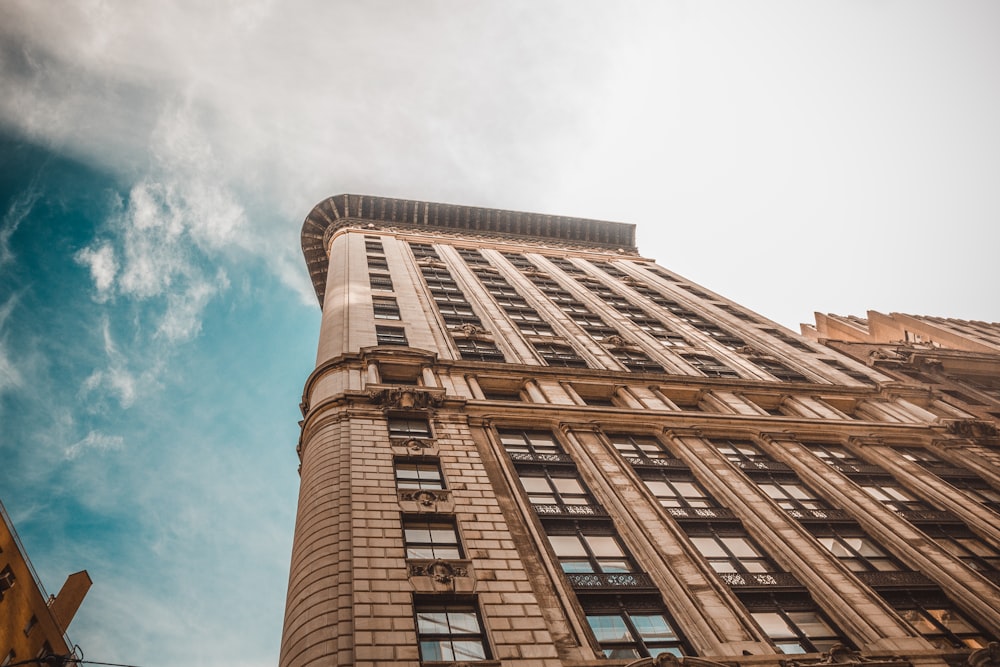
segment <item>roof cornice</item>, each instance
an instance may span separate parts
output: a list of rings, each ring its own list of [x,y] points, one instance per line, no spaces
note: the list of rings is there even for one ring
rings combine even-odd
[[[620,249],[631,254],[635,252],[635,225],[578,218],[361,195],[341,194],[329,198],[316,205],[304,221],[301,236],[302,250],[313,285],[322,308],[326,284],[329,242],[334,232],[345,227],[356,226],[376,228],[389,227],[470,236],[554,244],[606,251]]]

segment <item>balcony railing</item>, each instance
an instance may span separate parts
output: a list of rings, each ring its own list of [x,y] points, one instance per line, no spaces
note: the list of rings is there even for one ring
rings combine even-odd
[[[855,573],[862,582],[873,588],[900,588],[907,589],[921,587],[932,587],[936,584],[920,572],[902,571],[874,571],[872,572],[859,572]]]
[[[668,458],[652,458],[625,456],[625,460],[634,467],[644,467],[665,468],[685,470],[689,467],[682,461],[678,459]]]
[[[760,470],[772,472],[786,472],[792,469],[786,464],[768,459],[755,459],[753,460],[737,460],[736,463],[741,470],[750,471]]]
[[[520,462],[553,463],[574,463],[573,459],[568,455],[560,453],[541,453],[519,452],[509,452],[509,456],[513,461]]]
[[[845,511],[840,509],[792,509],[786,511],[790,516],[802,522],[817,521],[853,521],[853,517]]]
[[[728,508],[697,508],[673,507],[664,509],[675,519],[682,520],[733,520],[737,518],[735,514]]]
[[[913,523],[961,523],[960,519],[948,511],[936,510],[902,510],[896,512],[897,515]]]
[[[567,578],[574,589],[598,590],[643,589],[654,589],[655,586],[649,576],[642,572],[629,572],[625,573],[566,573]]]
[[[607,512],[602,506],[594,504],[567,505],[559,504],[534,504],[532,506],[538,515],[551,516],[593,516],[602,517],[609,516]]]
[[[726,584],[732,588],[741,589],[747,589],[802,588],[802,584],[790,573],[780,572],[770,573],[720,573],[719,575]]]

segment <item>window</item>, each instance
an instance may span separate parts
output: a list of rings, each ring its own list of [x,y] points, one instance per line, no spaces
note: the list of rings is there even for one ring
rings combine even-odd
[[[3,659],[0,663],[0,667],[7,667],[15,660],[16,656],[15,650],[11,649],[8,653]]]
[[[38,621],[37,617],[34,615],[32,615],[23,630],[24,636],[29,636]]]
[[[831,466],[843,473],[848,474],[854,473],[885,472],[876,466],[867,464],[852,453],[841,446],[810,443],[806,446],[815,455]]]
[[[409,417],[393,416],[388,419],[388,429],[390,438],[431,438],[431,433],[429,423],[426,419],[418,417]]]
[[[760,488],[783,509],[790,512],[795,516],[797,512],[810,512],[814,510],[827,510],[832,509],[826,502],[818,497],[796,477],[781,477],[769,476],[765,479],[759,479],[756,475],[752,475]]]
[[[406,558],[413,559],[458,559],[462,557],[458,535],[454,522],[445,518],[418,518],[414,517],[403,519],[403,531],[406,550]]]
[[[808,605],[782,605],[770,611],[752,611],[751,615],[780,652],[787,654],[797,654],[828,651],[833,645],[844,642],[829,622],[814,608],[784,608],[807,606]],[[808,606],[813,606],[810,600]]]
[[[618,361],[631,371],[644,372],[663,372],[663,367],[651,359],[643,352],[636,350],[630,350],[622,348],[612,349],[612,353]]]
[[[11,568],[8,564],[0,572],[0,601],[2,601],[4,596],[4,592],[14,586],[15,582],[15,577]]]
[[[389,274],[377,273],[369,273],[370,287],[374,290],[393,291],[393,284]]]
[[[820,361],[856,380],[871,385],[875,383],[865,374],[849,367],[837,360],[831,359],[820,359]]]
[[[380,345],[397,345],[404,346],[408,345],[404,329],[399,327],[376,326],[376,331],[377,343]]]
[[[869,477],[853,478],[869,496],[882,503],[889,509],[895,512],[918,511],[934,511],[934,507],[922,500],[916,498],[900,486],[893,480],[889,479]]]
[[[803,341],[793,336],[776,329],[766,328],[761,332],[768,334],[786,344],[798,350],[809,352],[814,352],[814,350]],[[827,362],[827,360],[823,360],[822,361]]]
[[[772,461],[756,444],[748,440],[712,440],[712,444],[729,460],[741,467],[750,469],[757,468],[763,469],[771,467]]]
[[[504,356],[492,341],[488,341],[470,338],[456,338],[455,341],[456,346],[462,359],[470,360],[504,362]]]
[[[801,373],[790,368],[781,362],[776,360],[758,357],[750,357],[749,360],[757,366],[782,381],[795,382],[808,382],[809,380],[806,376]]]
[[[541,343],[534,345],[537,351],[548,366],[557,366],[583,368],[587,367],[586,362],[576,354],[571,346],[553,343]]]
[[[681,354],[682,358],[695,368],[705,375],[711,377],[739,377],[738,373],[722,363],[714,357],[706,354]]]
[[[687,508],[718,508],[718,504],[705,489],[700,486],[690,475],[681,476],[677,473],[670,473],[655,471],[644,471],[643,482],[647,488],[663,507],[668,509]],[[655,476],[655,472],[661,473]]]
[[[716,572],[722,574],[738,573],[743,574],[754,574],[780,571],[748,536],[741,534],[722,535],[712,532],[713,534],[689,537],[693,544]]]
[[[600,527],[578,528],[574,534],[549,534],[548,539],[565,573],[624,573],[633,572],[636,568],[617,537],[608,529]]]
[[[444,489],[443,477],[440,468],[436,462],[430,463],[422,461],[418,462],[403,460],[397,460],[395,466],[396,488],[401,489]]]
[[[574,467],[556,466],[551,468],[545,467],[525,469],[519,469],[518,473],[520,481],[532,505],[552,505],[567,509],[573,514],[573,508],[565,508],[571,505],[595,505],[595,502],[578,478]]]
[[[827,526],[822,529],[822,533],[816,535],[816,539],[842,563],[854,572],[872,572],[901,571],[905,569],[897,560],[888,554],[868,536],[859,529],[846,527],[838,528]]]
[[[416,601],[415,608],[421,661],[476,661],[488,659],[489,655],[479,614],[474,604],[468,603],[455,603],[435,604]]]
[[[384,256],[373,256],[369,255],[367,259],[369,270],[377,270],[388,271],[388,263]]]
[[[986,647],[989,642],[984,632],[956,610],[950,601],[942,593],[918,594],[907,592],[886,594],[886,599],[909,624],[939,649],[964,648],[978,649]]]
[[[652,605],[641,605],[637,608],[632,608],[626,600],[618,609],[587,608],[586,618],[591,630],[605,657],[612,659],[631,659],[657,656],[666,652],[679,657],[684,654],[683,641],[664,612]]]
[[[538,322],[533,322],[523,321],[518,323],[518,326],[521,332],[527,336],[542,337],[551,337],[555,336],[555,332],[549,324]]]
[[[373,300],[374,318],[386,320],[400,320],[400,315],[399,307],[395,298],[391,297],[387,297],[375,296]]]
[[[515,460],[557,460],[568,459],[554,438],[551,432],[518,430],[501,430],[499,433],[501,442],[508,454]]]
[[[966,526],[953,526],[927,525],[921,529],[935,540],[940,546],[959,559],[967,566],[976,571],[993,573],[1000,572],[1000,551],[990,546],[978,538]]]
[[[612,444],[625,459],[634,465],[637,464],[654,463],[658,460],[673,458],[672,454],[664,448],[662,444],[654,437],[620,434],[607,436]]]

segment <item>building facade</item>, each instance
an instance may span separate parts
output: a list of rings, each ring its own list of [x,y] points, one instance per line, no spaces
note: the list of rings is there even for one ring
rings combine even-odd
[[[0,666],[32,663],[43,664],[35,660],[51,656],[68,657],[74,653],[73,645],[64,634],[92,584],[88,572],[82,571],[69,575],[58,595],[49,597],[46,593],[21,543],[13,524],[4,507],[0,502]]]
[[[302,226],[303,253],[323,312],[316,367],[305,384],[299,447],[301,483],[280,662],[283,667],[314,665],[460,665],[565,667],[595,665],[785,665],[789,664],[992,665],[1000,658],[1000,506],[1000,454],[993,444],[964,436],[944,424],[926,390],[800,336],[639,256],[632,225],[345,194],[317,204]]]

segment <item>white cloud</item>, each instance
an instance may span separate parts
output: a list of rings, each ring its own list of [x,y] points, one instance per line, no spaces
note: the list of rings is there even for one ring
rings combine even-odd
[[[14,260],[10,245],[11,238],[25,218],[30,214],[41,193],[33,184],[30,188],[23,192],[12,200],[0,223],[0,267]]]
[[[184,290],[170,293],[167,297],[167,307],[157,329],[157,335],[173,342],[189,340],[198,334],[201,328],[200,316],[211,299],[220,291],[228,289],[229,283],[224,271],[220,268],[213,282],[199,280],[191,283]]]
[[[88,267],[98,293],[99,297],[103,299],[111,289],[118,271],[118,266],[115,256],[115,250],[109,242],[99,242],[98,244],[79,250],[74,257],[78,263]]]
[[[109,451],[120,450],[124,448],[124,438],[121,436],[114,436],[105,434],[92,430],[82,439],[69,446],[65,451],[65,458],[71,460],[76,458],[88,451],[106,452]]]
[[[23,375],[8,348],[7,341],[6,323],[18,302],[18,295],[12,295],[0,307],[0,393],[21,386],[23,382]]]

